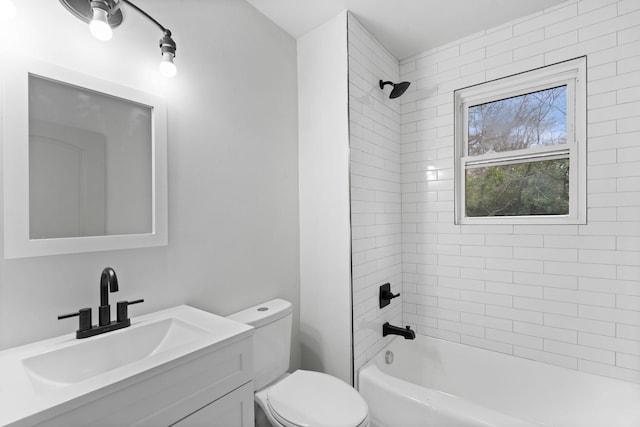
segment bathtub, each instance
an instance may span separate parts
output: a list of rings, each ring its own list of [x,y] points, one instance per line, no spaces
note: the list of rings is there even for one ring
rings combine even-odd
[[[415,340],[405,340],[398,337],[358,371],[358,387],[369,407],[372,427],[431,427],[527,427],[540,426],[585,427],[597,426],[608,427],[640,427],[640,385],[593,375],[455,343],[418,335]]]

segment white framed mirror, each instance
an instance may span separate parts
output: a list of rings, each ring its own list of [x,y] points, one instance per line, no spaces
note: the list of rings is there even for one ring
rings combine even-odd
[[[4,258],[15,258],[168,245],[167,199],[167,102],[161,97],[56,66],[24,58],[16,58],[6,62],[2,70],[3,90]]]

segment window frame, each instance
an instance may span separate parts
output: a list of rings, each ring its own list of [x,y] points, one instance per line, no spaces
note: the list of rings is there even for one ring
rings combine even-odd
[[[586,88],[586,56],[573,59],[464,88],[454,91],[455,196],[455,224],[586,224],[586,131],[587,121]],[[569,158],[569,213],[565,215],[539,215],[470,217],[466,216],[466,171],[468,167],[484,167],[518,163],[528,161],[552,160],[556,158]],[[566,86],[567,114],[567,139],[565,144],[542,146],[526,149],[486,153],[474,156],[468,156],[468,109],[471,107],[560,86]]]

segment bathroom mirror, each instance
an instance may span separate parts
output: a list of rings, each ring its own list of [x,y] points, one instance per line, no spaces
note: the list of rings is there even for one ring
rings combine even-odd
[[[167,245],[166,102],[160,97],[52,65],[24,59],[18,59],[3,67],[4,163],[4,258],[13,258]]]

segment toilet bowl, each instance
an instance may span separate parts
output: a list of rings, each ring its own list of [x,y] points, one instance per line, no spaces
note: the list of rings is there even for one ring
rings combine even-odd
[[[285,300],[276,299],[227,316],[236,321],[254,326],[253,345],[253,366],[255,393],[255,401],[271,425],[277,427],[365,427],[369,425],[368,407],[365,401],[355,389],[340,379],[324,373],[304,370],[298,370],[290,374],[286,373],[289,363],[292,311],[291,304]]]
[[[341,380],[323,373],[303,370],[298,370],[291,374],[286,374],[275,382],[255,393],[255,399],[273,426],[298,427],[302,426],[325,427],[365,427],[369,425],[368,407],[357,391]]]

